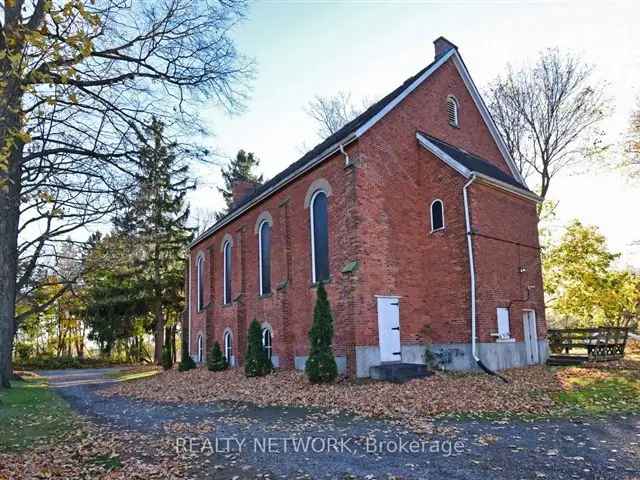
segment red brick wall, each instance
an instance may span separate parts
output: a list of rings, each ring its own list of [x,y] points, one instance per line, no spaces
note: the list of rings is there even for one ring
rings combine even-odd
[[[465,179],[419,145],[414,134],[419,129],[478,155],[506,172],[510,172],[453,64],[448,62],[347,150],[355,165],[345,168],[343,155],[336,155],[197,245],[192,252],[192,272],[197,252],[205,252],[207,266],[205,303],[212,301],[204,314],[192,310],[192,354],[198,331],[208,331],[207,351],[215,340],[221,343],[224,330],[231,327],[234,335],[234,353],[240,361],[244,353],[247,325],[254,318],[273,326],[274,354],[279,356],[281,367],[292,367],[294,357],[307,355],[307,333],[311,323],[316,290],[311,286],[310,220],[303,201],[312,182],[323,177],[330,183],[329,216],[331,282],[326,285],[335,319],[335,354],[347,354],[349,368],[354,368],[353,345],[378,345],[376,294],[399,294],[402,343],[422,343],[427,338],[436,343],[470,342],[469,280],[462,191]],[[476,237],[480,341],[491,341],[490,333],[496,330],[495,308],[522,298],[528,284],[536,285],[526,306],[536,307],[541,339],[544,335],[542,288],[536,249],[495,244],[494,240]],[[473,186],[471,196],[474,226],[481,232],[536,247],[537,243],[535,204],[480,185]],[[256,220],[263,211],[268,211],[274,221],[272,232],[272,295],[263,299],[258,294],[258,236],[254,232]],[[233,237],[233,296],[239,300],[230,306],[222,306],[222,239],[227,233]],[[430,232],[429,206],[436,197],[444,202],[445,230]],[[448,125],[446,96],[453,93],[460,104],[460,129]],[[512,330],[519,341],[521,337],[521,301],[512,307]],[[344,264],[357,260],[360,268],[353,274],[341,274]],[[524,275],[517,272],[522,261],[531,266]],[[195,307],[195,273],[192,277],[192,303]]]
[[[326,287],[333,310],[336,334],[334,340],[337,355],[345,355],[345,344],[352,344],[348,295],[350,280],[343,281],[344,275],[340,273],[344,265],[355,258],[351,253],[353,246],[350,223],[353,213],[353,168],[344,168],[344,158],[340,153],[249,211],[196,246],[192,251],[192,268],[195,273],[195,257],[202,250],[211,269],[206,284],[205,304],[212,301],[208,308],[208,350],[216,340],[222,345],[224,329],[231,328],[234,336],[234,354],[241,363],[244,354],[247,328],[253,318],[272,326],[274,355],[278,355],[282,367],[293,367],[293,357],[307,355],[307,335],[311,324],[315,299],[315,288],[311,280],[310,219],[309,209],[304,206],[305,197],[310,186],[317,179],[327,179],[333,191],[328,198],[330,267],[331,280]],[[258,236],[254,231],[258,216],[266,210],[273,218],[271,274],[272,294],[267,296],[259,296],[258,257]],[[222,305],[223,277],[221,244],[226,233],[233,237],[233,271],[232,288],[234,301],[232,305]],[[195,353],[195,343],[198,331],[204,331],[205,315],[192,309],[192,353]],[[196,303],[196,277],[192,276],[192,306]],[[350,147],[349,152],[354,152],[357,147]]]
[[[523,341],[523,309],[534,309],[536,313],[539,340],[546,337],[546,324],[544,315],[543,290],[537,227],[537,215],[535,205],[531,202],[486,185],[472,185],[469,193],[474,230],[477,234],[473,238],[476,263],[479,341],[490,341],[494,338],[489,334],[497,332],[497,307],[510,307],[510,333],[518,341]]]
[[[426,338],[435,343],[470,342],[469,273],[462,190],[465,179],[419,145],[415,137],[416,130],[421,130],[478,155],[505,171],[510,172],[453,64],[449,61],[361,138],[359,151],[358,204],[362,220],[358,231],[362,263],[358,293],[362,303],[356,320],[358,345],[378,345],[376,294],[400,294],[400,319],[402,344],[420,343]],[[484,231],[493,231],[494,222],[508,224],[510,232],[518,232],[517,239],[537,246],[535,203],[513,198],[510,194],[480,191],[474,197],[476,208],[483,207],[476,220]],[[478,253],[481,263],[480,282],[491,279],[491,283],[481,289],[480,340],[491,340],[489,333],[496,330],[495,308],[509,299],[523,298],[519,289],[510,287],[513,278],[506,275],[518,268],[513,258],[496,261],[495,252],[482,248]],[[434,199],[443,199],[446,229],[431,234],[429,207]],[[529,305],[537,307],[539,326],[544,324],[540,270],[530,269],[528,281],[537,286]],[[449,126],[445,98],[452,93],[460,103],[459,128]],[[496,195],[507,198],[502,204],[495,199]],[[512,326],[519,312],[512,310]],[[537,259],[537,249],[531,253]]]

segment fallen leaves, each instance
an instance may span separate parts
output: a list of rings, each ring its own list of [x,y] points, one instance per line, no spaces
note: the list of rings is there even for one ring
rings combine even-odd
[[[108,479],[112,480],[151,479],[172,479],[183,478],[190,467],[185,461],[176,455],[172,443],[167,440],[135,432],[112,431],[87,422],[82,427],[67,436],[63,442],[59,442],[13,453],[0,453],[0,479],[45,479],[52,478],[75,479]]]
[[[134,382],[114,384],[100,391],[103,396],[121,395],[146,400],[176,403],[205,403],[222,400],[229,401],[249,402],[263,406],[269,405],[318,407],[347,412],[368,417],[382,417],[412,421],[438,414],[468,412],[474,413],[491,412],[532,413],[545,411],[553,405],[549,394],[563,388],[552,370],[540,366],[523,369],[513,369],[503,373],[511,382],[506,384],[495,378],[482,374],[446,374],[438,373],[428,378],[414,380],[401,385],[382,382],[343,380],[327,385],[315,385],[308,382],[302,373],[294,371],[278,371],[269,376],[257,378],[246,378],[238,368],[214,373],[203,368],[181,373],[174,370],[161,373],[155,377]]]

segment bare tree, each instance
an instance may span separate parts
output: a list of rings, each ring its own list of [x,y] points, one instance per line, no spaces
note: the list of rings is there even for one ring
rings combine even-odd
[[[91,223],[108,219],[117,206],[116,197],[126,195],[132,184],[130,173],[136,157],[136,140],[153,113],[173,128],[176,134],[188,132],[190,137],[204,132],[192,107],[204,99],[211,99],[231,111],[241,106],[247,79],[252,73],[252,65],[237,52],[228,33],[246,11],[246,0],[164,0],[160,1],[104,0],[79,1],[13,0],[0,2],[0,182],[0,385],[8,388],[11,375],[11,355],[15,324],[15,297],[28,289],[37,270],[50,267],[59,242],[72,232]],[[200,157],[206,152],[186,147],[183,153]]]
[[[635,176],[640,176],[640,99],[638,102],[638,109],[631,114],[631,125],[629,131],[629,137],[626,144],[627,162],[631,170],[631,174]]]
[[[194,238],[198,237],[214,224],[218,220],[216,211],[212,209],[204,207],[198,207],[190,210],[189,224],[194,230]]]
[[[599,124],[610,112],[608,99],[606,95],[606,86],[597,84],[593,76],[593,68],[576,57],[561,53],[555,48],[541,53],[535,63],[515,71],[509,66],[505,76],[496,78],[490,85],[487,94],[489,108],[513,158],[523,176],[534,181],[539,195],[544,199],[547,195],[551,181],[559,172],[603,151],[606,147],[602,143],[603,132],[598,129]]]
[[[336,95],[323,97],[318,95],[311,100],[304,111],[317,123],[317,136],[322,139],[327,138],[363,112],[371,103],[365,98],[359,106],[353,103],[350,93],[342,92],[338,92]]]

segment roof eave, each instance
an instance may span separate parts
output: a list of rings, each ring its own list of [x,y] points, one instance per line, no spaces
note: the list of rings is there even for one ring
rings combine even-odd
[[[292,173],[273,186],[244,205],[227,217],[215,224],[204,232],[189,245],[189,249],[191,249],[214,234],[216,232],[236,219],[259,203],[275,193],[281,188],[298,177],[310,170],[326,159],[339,152],[343,148],[358,138],[355,131],[326,149],[313,160]]]
[[[491,114],[483,100],[459,52],[455,49],[454,54],[454,64],[468,89],[475,104],[481,115],[509,168],[514,177],[522,184],[526,187],[526,182],[517,167],[500,133],[499,132]]]
[[[467,179],[474,176],[483,182],[494,186],[519,196],[538,203],[542,202],[542,198],[526,189],[520,188],[490,176],[468,168],[456,160],[445,152],[419,132],[416,132],[416,138],[421,145],[449,166]]]
[[[524,198],[539,204],[544,200],[541,197],[530,191],[522,188],[519,188],[515,186],[492,177],[482,173],[473,171],[472,174],[478,178],[482,182],[486,183]]]
[[[314,167],[324,160],[332,155],[348,144],[361,137],[389,112],[394,108],[430,76],[434,72],[451,58],[457,50],[453,49],[443,55],[429,68],[413,82],[400,94],[390,102],[374,116],[353,132],[335,143],[320,154],[312,161],[306,164],[240,208],[227,218],[222,221],[215,224],[204,232],[189,245],[189,249],[191,249],[214,233],[240,216],[245,212],[273,194],[288,183]]]

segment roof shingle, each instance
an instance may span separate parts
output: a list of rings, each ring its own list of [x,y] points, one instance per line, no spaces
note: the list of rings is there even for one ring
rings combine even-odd
[[[419,132],[419,134],[425,137],[441,150],[472,172],[477,172],[493,178],[524,190],[529,191],[529,189],[510,174],[508,174],[496,166],[476,155],[470,153],[462,149],[430,135],[424,132]]]
[[[231,209],[227,214],[206,230],[194,241],[192,245],[196,244],[200,241],[207,237],[216,229],[217,225],[222,223],[230,216],[238,210],[256,198],[276,185],[281,181],[314,160],[318,156],[328,148],[344,139],[353,133],[377,114],[397,97],[410,85],[437,62],[437,59],[422,69],[417,73],[403,82],[403,84],[375,103],[353,120],[348,123],[336,132],[317,145],[303,156],[276,175],[256,188]]]

